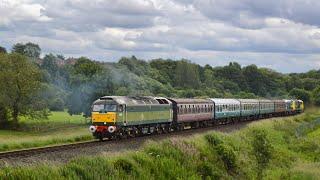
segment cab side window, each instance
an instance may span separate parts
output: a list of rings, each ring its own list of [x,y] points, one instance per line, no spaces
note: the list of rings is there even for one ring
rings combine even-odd
[[[122,112],[124,109],[123,105],[119,105],[119,112]]]

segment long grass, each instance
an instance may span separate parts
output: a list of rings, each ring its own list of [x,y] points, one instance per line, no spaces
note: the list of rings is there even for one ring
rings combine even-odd
[[[299,134],[299,129],[303,126],[307,127],[320,117],[320,110],[314,110],[295,117],[290,117],[252,123],[242,130],[227,134],[218,132],[212,132],[205,135],[199,135],[189,139],[183,138],[172,139],[162,142],[152,142],[147,145],[140,152],[132,152],[114,157],[99,156],[97,157],[84,157],[73,160],[67,164],[56,167],[52,167],[49,165],[42,165],[35,167],[6,167],[0,171],[0,179],[318,179],[320,170],[320,143],[318,134],[320,130],[317,126],[304,133]]]
[[[85,119],[81,115],[71,116],[64,112],[52,112],[48,119],[41,120],[37,120],[23,119],[22,117],[20,128],[19,130],[0,130],[0,151],[5,151],[36,147],[67,143],[82,141],[92,139],[92,136],[89,132],[87,128],[88,126]]]

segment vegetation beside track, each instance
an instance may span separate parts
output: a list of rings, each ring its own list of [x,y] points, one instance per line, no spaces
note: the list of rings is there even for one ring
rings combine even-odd
[[[0,130],[0,151],[16,150],[19,149],[29,148],[68,143],[81,141],[88,140],[92,139],[92,135],[88,132],[88,126],[85,119],[80,115],[75,115],[71,116],[66,112],[61,111],[59,112],[52,112],[48,119],[42,120],[38,120],[22,119],[21,124],[18,130]]]
[[[319,139],[320,127],[320,110],[313,109],[301,115],[290,117],[281,118],[265,121],[258,121],[241,130],[226,134],[217,132],[209,133],[205,135],[200,135],[188,140],[174,139],[159,143],[153,142],[149,143],[141,152],[133,152],[115,157],[107,157],[103,156],[93,157],[87,157],[74,160],[64,165],[53,167],[49,165],[45,165],[34,167],[8,167],[0,170],[0,179],[59,179],[63,178],[68,179],[101,179],[105,178],[124,179],[191,179],[215,179],[219,178],[226,179],[234,178],[239,179],[315,179],[320,176],[320,143]]]

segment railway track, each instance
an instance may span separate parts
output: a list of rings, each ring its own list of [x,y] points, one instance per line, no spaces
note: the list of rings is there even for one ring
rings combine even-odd
[[[148,134],[140,136],[134,137],[130,137],[123,139],[118,139],[116,140],[112,139],[108,139],[102,142],[97,140],[88,141],[69,144],[58,145],[43,147],[26,149],[11,151],[4,152],[0,152],[0,159],[23,158],[34,156],[45,153],[58,152],[82,148],[89,147],[104,145],[107,143],[128,143],[128,142],[133,140],[133,138],[140,141],[150,137],[156,138],[158,136],[165,137],[163,136],[185,135],[196,134],[202,132],[200,133],[206,132],[212,130],[219,130],[223,129],[226,131],[226,127],[230,127],[230,129],[234,130],[233,126],[237,126],[240,127],[252,122],[254,121],[243,121],[235,124],[223,124],[219,125],[200,128],[192,128],[181,131],[174,131],[169,133],[157,134]],[[254,120],[257,121],[262,120],[264,119],[260,119],[258,120]]]
[[[60,151],[67,150],[84,147],[89,146],[100,142],[97,141],[95,140],[92,141],[88,141],[76,143],[59,145],[50,146],[35,148],[26,149],[10,151],[2,152],[0,152],[0,159],[8,158],[25,157],[26,157],[42,153]]]

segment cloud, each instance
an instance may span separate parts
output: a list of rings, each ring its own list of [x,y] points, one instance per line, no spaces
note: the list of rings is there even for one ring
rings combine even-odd
[[[231,60],[238,61],[242,64],[256,64],[261,66],[274,68],[282,72],[303,71],[314,68],[319,68],[320,44],[319,11],[320,2],[313,0],[306,1],[298,0],[265,0],[257,1],[241,0],[237,1],[229,0],[203,0],[199,1],[189,0],[95,0],[88,1],[81,0],[0,0],[0,45],[4,45],[9,49],[14,43],[31,41],[37,43],[42,47],[43,53],[60,53],[72,56],[86,56],[101,60],[114,61],[123,56],[137,55],[139,57],[147,59],[160,57],[177,59],[186,58],[201,64],[222,65],[226,64]]]

